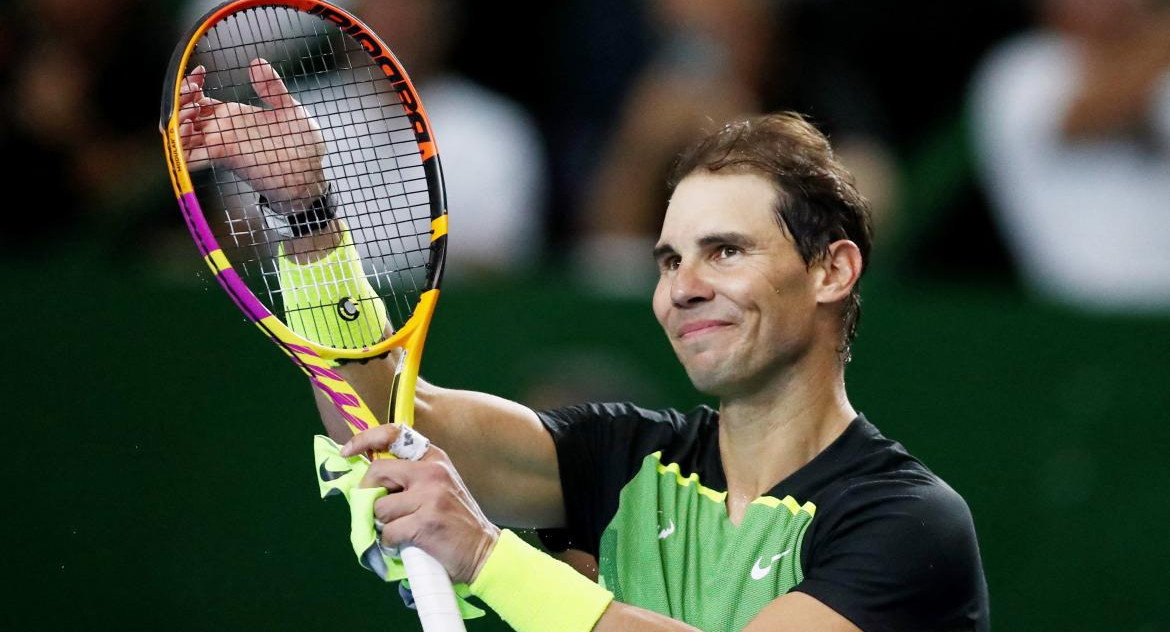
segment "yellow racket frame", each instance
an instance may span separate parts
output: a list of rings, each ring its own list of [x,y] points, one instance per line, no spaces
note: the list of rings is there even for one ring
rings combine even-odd
[[[160,126],[172,185],[195,241],[215,277],[251,321],[288,354],[309,377],[312,383],[331,400],[355,433],[381,424],[354,389],[335,369],[339,361],[380,357],[396,349],[403,350],[397,366],[390,397],[391,422],[414,425],[414,395],[423,348],[438,297],[448,223],[438,154],[426,113],[402,66],[379,38],[354,16],[330,4],[312,0],[237,0],[213,9],[188,33],[185,46],[181,45],[172,59],[165,90],[169,92],[169,105],[165,97]],[[198,42],[208,30],[225,17],[251,7],[284,5],[331,21],[362,44],[392,81],[414,123],[420,151],[432,188],[431,244],[438,242],[438,256],[432,255],[433,272],[430,287],[422,293],[412,315],[390,337],[372,346],[359,349],[342,349],[321,345],[294,332],[258,300],[234,269],[216,240],[200,207],[183,154],[179,134],[179,109],[182,75]]]

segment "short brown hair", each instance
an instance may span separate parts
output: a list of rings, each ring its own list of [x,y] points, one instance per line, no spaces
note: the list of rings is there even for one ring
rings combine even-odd
[[[853,177],[835,157],[827,138],[802,116],[793,112],[779,112],[730,123],[694,143],[679,156],[669,176],[669,187],[672,192],[682,179],[699,169],[713,173],[726,169],[732,172],[749,172],[764,176],[773,182],[777,189],[776,217],[781,227],[790,233],[804,262],[810,266],[827,253],[829,244],[846,238],[857,244],[863,260],[863,272],[868,263],[872,240],[869,202],[857,191]],[[844,306],[840,355],[845,364],[851,360],[851,347],[860,318],[860,289],[855,284]]]

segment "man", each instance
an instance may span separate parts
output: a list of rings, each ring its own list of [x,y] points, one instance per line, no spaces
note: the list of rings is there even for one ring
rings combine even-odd
[[[390,490],[373,507],[385,545],[412,542],[442,562],[455,582],[465,582],[518,631],[563,630],[984,630],[988,628],[986,588],[970,513],[960,496],[855,411],[845,395],[844,373],[859,313],[858,283],[870,248],[868,209],[822,135],[797,115],[775,114],[730,124],[683,153],[675,170],[672,195],[654,254],[661,272],[653,300],[654,313],[697,390],[720,397],[719,409],[647,411],[628,404],[592,404],[539,413],[495,396],[441,388],[419,380],[415,428],[435,442],[418,460],[377,460],[362,483]],[[563,529],[571,545],[598,557],[599,587],[494,524]],[[307,118],[266,63],[252,66],[258,94],[270,94],[287,126],[315,145]],[[204,98],[198,80],[186,89],[192,113],[189,138],[238,128],[214,122],[238,115],[239,106]],[[374,410],[385,410],[394,359],[341,367]],[[359,434],[344,445],[345,455],[391,449],[404,430],[388,424]],[[228,164],[249,151],[248,141],[216,137],[205,159]],[[259,181],[270,201],[328,187],[301,177],[286,191]],[[296,152],[288,173],[319,173],[317,150]],[[329,402],[318,398],[323,420],[335,438],[350,434]],[[327,231],[294,240],[290,254],[321,246]]]

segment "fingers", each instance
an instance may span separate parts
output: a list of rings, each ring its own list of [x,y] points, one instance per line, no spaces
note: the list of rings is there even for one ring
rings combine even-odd
[[[194,113],[200,101],[204,98],[203,89],[205,78],[205,67],[201,65],[196,68],[181,81],[179,102],[181,119],[184,120],[195,117]]]
[[[211,160],[207,149],[204,145],[205,137],[198,130],[197,122],[191,120],[187,120],[180,123],[179,130],[180,142],[188,169],[197,169],[204,168]]]
[[[191,120],[184,120],[180,123],[179,130],[179,135],[184,147],[190,149],[197,143],[197,137],[195,133],[195,123]]]
[[[368,429],[356,435],[343,445],[341,449],[341,454],[347,457],[368,452],[386,452],[391,444],[397,439],[400,433],[400,426],[393,424],[387,424]]]
[[[180,98],[182,102],[194,99],[202,98],[202,91],[206,76],[205,74],[206,70],[204,66],[200,65],[193,69],[183,80],[180,87]]]
[[[404,517],[415,513],[420,509],[422,501],[418,494],[407,491],[390,494],[379,499],[375,503],[373,509],[375,518],[384,526],[392,523]]]
[[[214,108],[217,102],[205,96],[203,92],[206,68],[201,65],[191,71],[182,81],[180,87],[179,110],[180,136],[186,149],[192,150],[203,145],[205,140],[200,133],[207,119],[215,116]]]
[[[380,542],[385,547],[395,552],[405,543],[415,543],[418,538],[423,521],[416,514],[409,514],[389,523],[384,523],[381,532]]]
[[[415,463],[405,461],[388,459],[380,459],[373,462],[368,469],[358,485],[363,488],[385,487],[390,493],[395,493],[405,489],[412,478],[412,473],[409,468]]]
[[[426,551],[442,564],[454,582],[472,581],[499,536],[499,529],[487,521],[474,501],[462,486],[442,490],[424,484],[418,488],[390,494],[376,501],[373,510],[380,543],[384,550],[396,552],[403,545],[412,544]],[[419,471],[430,467],[442,468],[441,463],[395,461]]]
[[[269,62],[261,58],[251,60],[249,67],[249,76],[256,93],[267,103],[275,109],[292,108],[298,105],[289,93],[282,79]]]
[[[408,543],[421,544],[423,540],[430,540],[426,535],[446,530],[446,521],[452,518],[436,508],[433,496],[427,504],[427,494],[407,491],[388,495],[378,500],[374,506],[374,516],[381,544],[387,548],[395,550]]]
[[[430,443],[428,439],[420,433],[407,426],[399,426],[399,437],[391,443],[389,450],[393,455],[401,459],[416,461],[423,459],[429,450]]]
[[[202,140],[200,136],[197,132],[196,126],[194,121],[189,119],[183,119],[179,124],[178,133],[184,149],[190,150],[202,144]]]
[[[399,424],[386,424],[362,432],[350,439],[341,449],[341,454],[346,457],[368,452],[382,453],[389,452],[402,459],[423,460],[435,456],[430,454],[434,449],[427,438],[417,431]]]
[[[383,551],[394,550],[410,542],[433,555],[455,581],[468,581],[476,575],[500,531],[488,521],[444,453],[433,445],[423,460],[379,459],[371,464],[360,483],[361,487],[384,487],[389,493],[376,500],[373,507],[375,525]],[[346,446],[351,453],[363,447],[384,447],[396,437],[408,436],[400,426],[387,425],[361,433]]]
[[[376,459],[369,467],[360,484],[362,488],[384,487],[392,493],[420,485],[431,485],[449,487],[455,477],[444,458],[440,455],[424,461],[410,461],[399,459]]]

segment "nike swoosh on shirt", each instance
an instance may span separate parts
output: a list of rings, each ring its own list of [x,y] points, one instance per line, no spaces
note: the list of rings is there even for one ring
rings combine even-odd
[[[760,565],[762,561],[762,556],[757,559],[751,570],[751,576],[753,580],[760,580],[767,576],[770,572],[775,562],[786,555],[790,553],[792,549],[789,549],[777,555],[771,556],[771,560],[768,566],[762,568]]]
[[[676,529],[676,526],[672,519],[670,519],[670,525],[668,528],[660,530],[658,535],[658,539],[662,540],[668,537],[674,533]]]

